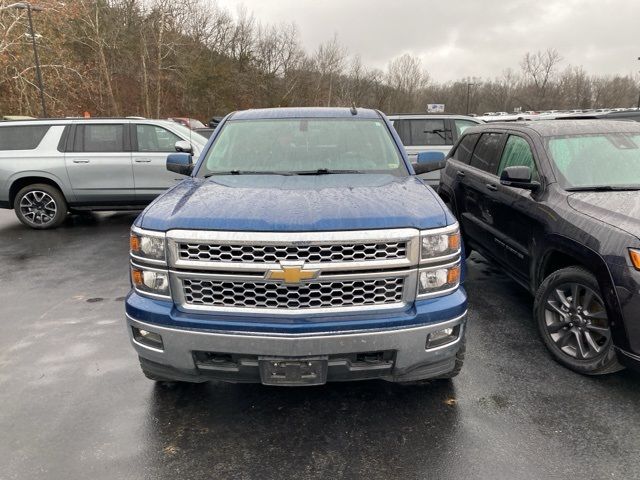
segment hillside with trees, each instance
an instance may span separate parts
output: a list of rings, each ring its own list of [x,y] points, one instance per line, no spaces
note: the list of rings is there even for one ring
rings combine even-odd
[[[387,112],[423,112],[427,103],[445,103],[448,113],[465,113],[469,83],[471,112],[526,110],[620,107],[635,106],[638,96],[638,78],[628,75],[604,76],[591,75],[579,66],[571,65],[554,49],[524,53],[520,64],[497,74],[493,79],[467,78],[445,83],[437,82],[438,72],[430,72],[418,57],[406,53],[390,61],[385,70],[370,68],[362,62],[357,52],[348,52],[335,35],[310,52],[302,47],[298,28],[294,23],[265,24],[244,9],[234,14],[205,0],[42,0],[37,4],[45,10],[33,13],[49,112],[53,116],[81,115],[86,111],[95,116],[139,115],[147,117],[188,116],[204,119],[237,109],[281,106],[328,106],[355,105],[377,108]],[[26,10],[0,9],[0,114],[39,115],[40,111]],[[8,1],[0,0],[0,7],[9,5]]]

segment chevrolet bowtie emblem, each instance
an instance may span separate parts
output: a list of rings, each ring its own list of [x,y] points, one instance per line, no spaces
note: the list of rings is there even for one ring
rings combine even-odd
[[[318,270],[303,270],[303,266],[290,266],[282,265],[280,270],[271,270],[267,272],[266,278],[272,280],[281,280],[288,284],[296,284],[302,282],[300,281],[316,278],[318,274]]]

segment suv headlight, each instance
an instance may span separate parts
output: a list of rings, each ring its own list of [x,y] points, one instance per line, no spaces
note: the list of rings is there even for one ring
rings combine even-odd
[[[139,292],[153,296],[166,298],[170,298],[170,292],[168,272],[161,270],[147,268],[132,264],[131,267],[131,280],[134,287]]]
[[[458,224],[457,223],[448,227],[431,232],[428,230],[421,232],[420,242],[421,252],[421,260],[426,261],[437,259],[441,257],[449,257],[459,253],[461,245],[460,233]]]
[[[135,227],[131,229],[130,238],[130,252],[133,257],[151,261],[154,263],[165,263],[165,234],[160,232],[142,230]]]
[[[461,272],[461,265],[459,259],[454,263],[440,266],[425,268],[421,268],[419,272],[417,298],[424,298],[432,296],[457,288],[460,282]]]
[[[640,270],[640,249],[629,248],[629,253],[632,264],[635,268],[635,269]]]

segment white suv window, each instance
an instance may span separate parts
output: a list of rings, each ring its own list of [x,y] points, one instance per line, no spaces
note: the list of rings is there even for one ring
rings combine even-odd
[[[0,126],[0,150],[33,150],[38,146],[49,129],[50,125],[23,125],[21,126]]]
[[[175,143],[181,140],[181,138],[164,128],[158,126],[145,124],[136,124],[137,142],[137,152],[171,152],[175,151]]]
[[[394,121],[394,126],[404,146],[427,146],[448,145],[452,145],[451,133],[445,130],[445,119],[402,119]]]

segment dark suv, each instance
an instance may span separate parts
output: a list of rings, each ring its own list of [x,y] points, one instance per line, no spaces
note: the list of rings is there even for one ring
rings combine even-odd
[[[558,120],[491,124],[468,129],[452,150],[442,173],[439,192],[459,219],[468,251],[473,249],[502,266],[511,277],[535,294],[534,315],[545,344],[559,362],[580,373],[601,374],[616,371],[624,365],[638,367],[640,362],[640,124],[633,122],[591,120]]]

